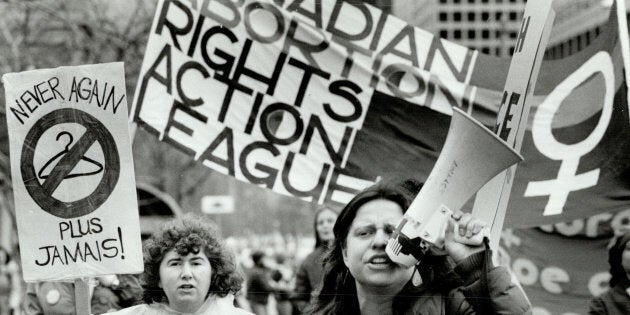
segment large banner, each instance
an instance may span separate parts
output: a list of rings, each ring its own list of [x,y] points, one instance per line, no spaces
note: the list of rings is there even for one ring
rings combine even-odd
[[[101,275],[142,272],[143,265],[133,163],[130,144],[123,63],[103,64],[37,70],[7,74],[2,77],[5,88],[13,188],[24,281],[73,279]]]
[[[613,234],[612,230],[630,222],[630,207],[626,210],[614,213],[603,213],[587,218],[529,229],[506,229],[501,238],[501,250],[502,264],[510,267],[523,287],[534,307],[533,315],[564,315],[587,314],[589,303],[594,296],[598,296],[608,289],[608,282],[610,278],[607,246]]]
[[[502,96],[510,60],[492,57],[438,38],[365,4],[343,1],[224,1],[188,2],[165,0],[157,6],[132,110],[134,121],[163,141],[172,144],[209,168],[280,193],[320,203],[343,204],[362,188],[384,177],[415,177],[423,181],[430,172],[445,139],[452,107],[459,106],[493,129],[500,103],[518,104],[518,95]],[[587,217],[593,213],[621,210],[630,203],[630,148],[627,94],[615,15],[591,46],[565,60],[543,62],[532,103],[531,122],[521,147],[525,160],[518,168],[504,225],[510,227],[526,227]]]

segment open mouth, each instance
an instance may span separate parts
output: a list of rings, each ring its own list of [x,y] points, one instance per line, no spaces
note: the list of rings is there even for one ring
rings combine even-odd
[[[368,261],[369,264],[380,266],[385,266],[394,265],[393,261],[385,254],[381,255],[376,255],[371,257]]]
[[[185,284],[181,285],[177,288],[184,290],[190,290],[194,289],[194,286],[191,284]]]

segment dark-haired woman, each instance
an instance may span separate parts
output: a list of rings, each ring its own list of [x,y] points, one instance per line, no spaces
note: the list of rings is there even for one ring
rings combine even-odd
[[[234,306],[234,295],[240,290],[242,279],[236,272],[233,260],[215,234],[214,227],[200,218],[192,216],[185,216],[169,223],[161,230],[156,232],[144,243],[144,272],[142,276],[144,288],[143,299],[146,304],[134,306],[120,311],[114,314],[143,314],[147,315],[168,314],[193,314],[197,315],[218,314],[250,314],[245,311]]]
[[[338,216],[338,213],[332,209],[327,207],[322,207],[317,210],[315,214],[314,225],[316,243],[314,251],[307,256],[302,262],[296,275],[295,284],[295,289],[291,297],[295,309],[301,313],[305,311],[305,307],[310,303],[312,297],[316,296],[319,291],[323,277],[323,260],[330,245],[334,239],[333,227]]]
[[[623,226],[611,240],[609,247],[609,256],[608,260],[610,267],[610,271],[611,277],[609,283],[610,287],[608,291],[597,297],[591,300],[589,308],[589,315],[613,315],[630,314],[630,226]]]
[[[507,270],[501,267],[492,267],[485,245],[469,246],[456,242],[453,238],[453,223],[458,221],[460,228],[457,233],[463,236],[479,233],[483,224],[468,214],[456,213],[446,232],[444,252],[430,250],[417,266],[419,274],[415,273],[415,267],[405,267],[392,262],[386,254],[385,249],[387,242],[421,185],[413,180],[398,184],[379,183],[357,194],[344,208],[337,219],[334,229],[335,238],[327,261],[322,289],[312,310],[312,314],[436,314],[522,314],[531,312],[531,308],[523,292],[511,282]]]

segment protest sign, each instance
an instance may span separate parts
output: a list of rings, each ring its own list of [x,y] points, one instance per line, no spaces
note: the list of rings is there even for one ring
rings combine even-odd
[[[7,120],[9,132],[12,179],[24,281],[59,280],[111,274],[141,272],[143,267],[134,173],[128,127],[123,63],[104,64],[36,70],[7,74],[2,77],[5,88]]]
[[[340,15],[342,11],[357,9],[331,2],[315,3],[323,10],[326,22],[343,43],[331,42],[332,35],[323,33],[317,26],[321,26],[323,15],[313,16],[312,25],[289,15],[287,11],[270,2],[251,2],[241,6],[198,8],[176,1],[165,1],[159,5],[144,61],[133,110],[135,121],[164,141],[174,145],[209,167],[242,180],[311,201],[344,203],[358,190],[373,182],[377,176],[359,177],[345,172],[353,140],[364,122],[373,91],[372,84],[388,91],[386,83],[369,74],[367,62],[394,74],[399,74],[397,59],[396,42],[409,39],[417,31],[394,19],[384,34],[370,35],[374,46],[382,35],[392,45],[379,48],[395,52],[376,59],[371,51],[361,51],[368,54],[347,59],[347,49],[341,44],[352,45],[340,37],[351,21]],[[445,49],[440,41],[433,41],[429,51],[424,51],[427,67],[460,68],[470,62],[469,51],[461,47],[457,48],[457,61],[443,60],[441,51]],[[365,33],[373,32],[373,14],[382,19],[378,23],[382,28],[387,16],[378,10],[361,4],[364,21]],[[444,112],[451,109],[442,102],[436,102]],[[444,98],[443,94],[431,92],[431,98]],[[431,34],[420,32],[424,40],[431,40]],[[298,4],[295,10],[305,12]],[[399,32],[401,38],[391,38]]]
[[[509,66],[510,59],[492,57],[436,37],[428,32],[415,28],[367,4],[342,1],[298,1],[184,2],[169,0],[159,2],[149,38],[133,106],[133,120],[150,132],[212,169],[277,192],[315,202],[339,205],[346,203],[356,192],[379,179],[389,177],[426,179],[445,139],[453,106],[460,107],[488,126],[494,126]],[[628,133],[627,101],[616,19],[612,18],[600,36],[582,52],[565,59],[543,62],[532,102],[532,119],[524,136],[522,151],[525,161],[518,166],[505,219],[505,227],[525,227],[586,217],[596,212],[618,211],[626,207],[630,188],[629,169],[630,139],[620,136]]]

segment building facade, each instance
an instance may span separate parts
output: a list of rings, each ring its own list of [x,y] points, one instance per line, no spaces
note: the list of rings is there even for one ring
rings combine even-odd
[[[392,0],[392,6],[391,13],[412,25],[425,29],[443,38],[491,55],[507,57],[512,54],[521,26],[526,0]],[[554,0],[553,5],[556,15],[545,58],[558,58],[569,55],[578,51],[589,44],[601,31],[600,26],[607,20],[613,0]]]
[[[521,22],[525,5],[525,0],[427,0],[418,2],[411,0],[394,0],[393,4],[392,13],[412,24],[430,31],[442,38],[450,40],[471,48],[477,49],[484,53],[499,56],[509,56],[513,50],[521,26]],[[413,14],[419,11],[423,14]]]

